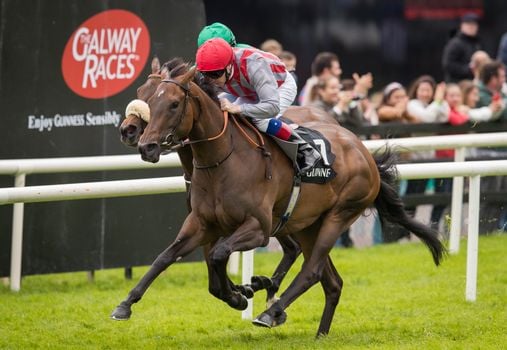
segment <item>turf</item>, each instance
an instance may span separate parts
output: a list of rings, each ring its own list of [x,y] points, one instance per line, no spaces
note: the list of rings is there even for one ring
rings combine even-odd
[[[240,312],[233,310],[207,292],[206,268],[203,263],[182,263],[172,266],[156,280],[141,302],[134,305],[132,319],[122,322],[110,320],[109,313],[126,295],[147,268],[135,268],[133,281],[124,280],[122,269],[97,271],[95,283],[88,283],[85,272],[25,277],[20,293],[13,293],[5,286],[0,287],[0,349],[301,349],[499,349],[507,347],[507,235],[480,236],[479,245],[478,294],[476,303],[465,302],[466,241],[462,241],[460,253],[447,258],[441,267],[436,268],[425,246],[418,243],[384,245],[363,249],[337,249],[332,251],[332,257],[345,282],[344,290],[328,337],[314,339],[323,306],[323,294],[320,285],[316,285],[289,307],[287,323],[274,329],[258,328],[241,319]],[[255,258],[255,273],[269,274],[281,257],[279,253],[256,253]],[[254,299],[254,315],[263,311],[265,293],[259,293]],[[298,270],[301,264],[299,259],[289,278]]]

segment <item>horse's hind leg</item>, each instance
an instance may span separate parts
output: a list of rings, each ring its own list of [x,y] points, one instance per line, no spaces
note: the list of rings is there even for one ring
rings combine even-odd
[[[301,252],[301,248],[297,242],[289,236],[281,236],[277,238],[283,250],[284,254],[282,259],[273,274],[271,281],[272,282],[271,286],[267,287],[267,307],[271,306],[277,299],[275,295],[287,273],[294,263]]]
[[[326,264],[323,271],[321,282],[325,295],[325,305],[318,331],[317,336],[328,334],[334,314],[340,298],[343,285],[343,281],[336,269],[329,255],[328,255]]]
[[[327,217],[322,226],[316,239],[313,242],[299,233],[297,237],[305,255],[305,262],[302,268],[285,292],[281,295],[280,300],[274,304],[255,319],[253,323],[260,326],[271,327],[280,324],[277,320],[282,319],[283,321],[284,310],[302,294],[315,284],[321,280],[325,269],[328,262],[327,257],[334,244],[338,238],[341,232],[348,228],[358,216],[361,211],[355,210],[353,211],[342,211],[340,217]],[[327,311],[324,316],[330,313]],[[326,308],[330,311],[330,306]],[[310,249],[311,253],[307,254]]]
[[[190,253],[203,243],[204,234],[199,228],[198,220],[190,219],[189,215],[174,242],[158,256],[147,273],[142,278],[138,283],[129,293],[126,299],[119,304],[111,314],[111,318],[117,320],[126,320],[130,318],[131,312],[131,305],[139,301],[142,297],[148,288],[160,273],[173,263]]]
[[[301,249],[299,245],[295,240],[288,236],[279,236],[277,238],[283,250],[283,255],[282,259],[275,270],[271,278],[264,276],[252,276],[250,284],[235,286],[239,291],[248,298],[252,297],[255,292],[266,289],[267,293],[266,301],[268,307],[278,300],[275,296],[276,292],[278,291],[282,281],[293,264],[301,252]]]

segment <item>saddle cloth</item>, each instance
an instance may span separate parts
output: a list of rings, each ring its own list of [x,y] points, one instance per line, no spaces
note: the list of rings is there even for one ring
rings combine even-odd
[[[302,138],[318,151],[322,157],[312,169],[306,173],[302,175],[302,182],[322,184],[326,183],[336,177],[337,174],[331,166],[335,160],[336,156],[332,152],[330,143],[320,132],[293,123],[290,119],[281,117],[281,120],[291,125]],[[285,141],[275,138],[273,138],[280,146],[293,162],[295,165],[297,157],[297,151],[298,145],[294,143]]]

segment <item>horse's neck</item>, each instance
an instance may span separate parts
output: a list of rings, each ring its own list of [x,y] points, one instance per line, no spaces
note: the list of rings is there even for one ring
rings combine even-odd
[[[177,151],[179,157],[185,174],[188,178],[192,175],[193,169],[193,157],[192,150],[190,146],[185,146],[187,147],[179,148]]]
[[[201,141],[192,145],[192,152],[195,160],[198,164],[209,165],[220,161],[229,154],[232,149],[231,131],[229,125],[221,136],[215,139],[214,138],[221,134],[224,128],[224,123],[228,122],[223,113],[213,100],[200,89],[196,89],[198,98],[200,102],[192,107],[194,116],[192,129],[189,135],[190,141]]]

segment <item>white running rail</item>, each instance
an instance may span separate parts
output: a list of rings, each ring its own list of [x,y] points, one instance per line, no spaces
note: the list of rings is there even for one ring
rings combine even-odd
[[[21,270],[21,255],[24,202],[32,202],[125,196],[175,192],[184,190],[184,183],[182,177],[98,182],[91,183],[24,187],[26,174],[118,170],[175,167],[181,165],[176,154],[171,154],[162,157],[159,163],[153,164],[141,161],[139,155],[106,156],[62,158],[10,160],[0,160],[0,175],[15,175],[15,188],[0,188],[0,205],[14,203],[12,233],[11,274],[11,290],[16,291],[20,290]],[[507,161],[487,161],[483,162],[453,163],[438,163],[437,167],[427,164],[399,164],[398,169],[402,178],[413,178],[454,177],[450,247],[450,251],[454,253],[459,250],[459,236],[461,229],[461,220],[463,185],[463,176],[471,176],[470,189],[470,197],[478,195],[479,176],[506,175]],[[503,146],[507,146],[507,132],[502,133],[455,135],[402,138],[397,139],[364,141],[365,146],[371,151],[377,150],[385,145],[398,146],[398,151],[432,150],[439,149],[456,149],[455,160],[463,162],[465,148]],[[475,300],[477,245],[473,248],[474,225],[469,225],[468,260],[475,253],[475,261],[467,262],[467,300]],[[469,207],[477,211],[471,214],[469,218],[478,218],[478,203]],[[469,269],[472,273],[475,265],[475,272],[469,276]]]

